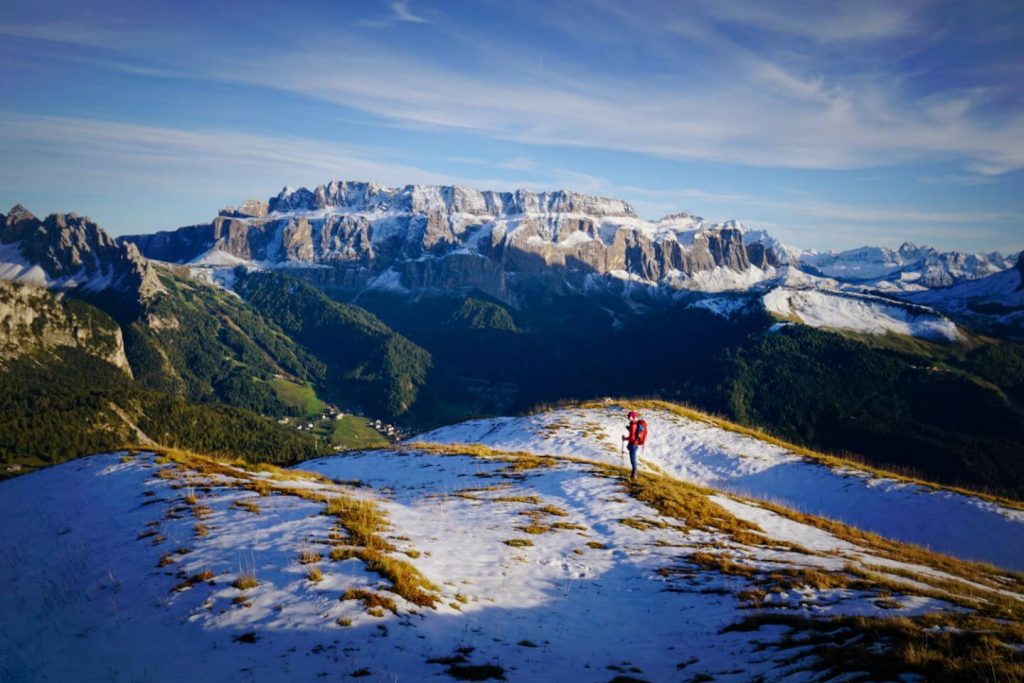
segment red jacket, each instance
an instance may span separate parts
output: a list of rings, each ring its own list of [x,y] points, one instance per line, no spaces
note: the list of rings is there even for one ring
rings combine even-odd
[[[639,421],[630,422],[628,429],[627,445],[639,445],[637,438],[637,432]]]

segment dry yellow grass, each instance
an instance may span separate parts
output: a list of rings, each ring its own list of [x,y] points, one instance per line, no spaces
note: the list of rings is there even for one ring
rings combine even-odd
[[[323,578],[322,570],[318,567],[312,567],[308,572],[306,576],[309,581],[313,583],[319,583]]]
[[[357,588],[350,588],[344,592],[340,599],[341,601],[356,600],[360,600],[369,613],[373,614],[373,609],[386,609],[397,615],[397,607],[394,601],[389,597],[367,589]],[[383,616],[383,612],[381,614],[374,616]]]
[[[254,514],[260,514],[261,511],[258,505],[254,501],[248,500],[235,500],[232,506],[247,511]]]
[[[642,481],[625,481],[626,493],[639,500],[648,504],[664,516],[674,518],[684,522],[687,527],[709,531],[716,530],[730,534],[755,532],[762,533],[761,529],[755,524],[741,520],[710,499],[709,495],[717,492],[663,475],[649,475]],[[595,465],[615,477],[619,474],[619,470],[611,465]]]
[[[539,497],[531,494],[531,495],[499,496],[486,499],[491,502],[508,503],[522,503],[526,504],[539,505],[541,501]]]
[[[233,587],[240,590],[246,590],[257,587],[259,583],[255,576],[249,573],[241,573],[232,584]]]
[[[264,479],[254,479],[249,483],[249,487],[260,496],[269,496],[272,489],[270,482]]]
[[[358,558],[366,564],[368,569],[390,581],[394,592],[416,605],[433,607],[437,600],[440,589],[409,563],[387,555],[395,550],[394,546],[379,534],[389,527],[387,518],[372,501],[353,498],[338,491],[334,482],[318,474],[278,468],[270,465],[252,465],[236,460],[217,459],[178,449],[159,449],[164,457],[178,465],[203,474],[231,477],[222,484],[252,489],[263,495],[275,492],[325,504],[325,514],[334,516],[347,533],[345,540],[352,548],[333,548],[331,555],[332,559]],[[287,483],[299,480],[312,481],[329,487],[321,490],[294,486]],[[197,536],[205,536],[210,530],[198,523],[195,527]]]
[[[300,551],[299,562],[301,564],[313,564],[321,561],[322,558],[320,554],[312,550],[306,550]]]
[[[768,647],[782,651],[793,650],[788,665],[793,672],[805,671],[822,680],[831,679],[852,671],[861,672],[865,680],[898,680],[910,674],[941,683],[959,683],[963,681],[1024,681],[1024,663],[1017,648],[1024,640],[1024,627],[1019,623],[995,622],[956,612],[938,612],[917,617],[847,617],[811,618],[801,615],[764,613],[748,617],[726,630],[754,631],[765,625],[781,625],[790,629],[782,641]]]
[[[667,523],[660,520],[649,519],[640,517],[621,518],[618,523],[642,531],[646,531],[652,529],[663,529],[667,527]]]
[[[702,552],[695,552],[686,557],[688,561],[702,568],[717,571],[724,574],[751,577],[757,574],[759,570],[755,567],[737,562],[720,554],[714,554]]]
[[[563,516],[568,516],[568,512],[552,504],[547,504],[537,509],[536,512],[547,515],[565,517]]]
[[[437,455],[468,456],[504,462],[509,466],[504,471],[515,473],[536,469],[554,467],[558,462],[553,458],[523,451],[504,451],[492,448],[479,444],[440,444],[417,442],[406,444],[404,449],[420,451]]]
[[[208,570],[203,571],[188,577],[172,588],[172,591],[177,592],[190,588],[197,584],[207,582],[212,582],[215,576],[212,571]]]

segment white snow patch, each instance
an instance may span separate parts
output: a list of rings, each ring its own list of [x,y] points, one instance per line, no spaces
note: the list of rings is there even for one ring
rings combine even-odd
[[[956,324],[937,313],[913,309],[900,305],[851,295],[835,294],[819,291],[778,287],[765,294],[762,300],[768,311],[787,318],[794,317],[808,326],[861,332],[878,335],[890,333],[947,341],[957,341],[963,337]]]
[[[825,516],[895,539],[970,559],[990,562],[1017,571],[1024,570],[1024,511],[995,504],[974,496],[876,476],[854,468],[832,468],[781,447],[704,422],[659,410],[644,412],[651,433],[640,457],[641,463],[689,482],[777,502],[804,512]],[[426,433],[416,440],[443,443],[478,443],[504,450],[522,450],[541,454],[574,456],[615,464],[624,463],[620,438],[625,432],[625,411],[615,405],[606,408],[562,409],[524,417],[475,420]]]
[[[732,317],[737,313],[745,309],[750,302],[750,299],[737,297],[706,297],[688,305],[687,308],[703,308],[719,316],[727,319]]]

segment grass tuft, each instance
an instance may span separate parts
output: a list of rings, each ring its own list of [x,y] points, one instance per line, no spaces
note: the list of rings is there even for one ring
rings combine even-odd
[[[304,550],[300,552],[299,563],[304,565],[309,564],[313,564],[321,561],[322,558],[320,554],[312,550]]]
[[[372,613],[372,609],[386,609],[396,614],[398,610],[394,600],[389,597],[367,589],[359,588],[350,588],[344,592],[340,598],[341,601],[357,600],[361,601],[368,612]],[[382,612],[379,616],[383,616]]]
[[[246,590],[257,587],[260,584],[254,575],[247,573],[241,573],[238,577],[232,584],[232,586],[240,590]]]

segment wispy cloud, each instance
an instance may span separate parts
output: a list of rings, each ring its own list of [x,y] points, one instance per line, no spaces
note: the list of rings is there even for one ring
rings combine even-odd
[[[419,14],[415,13],[410,9],[408,1],[400,0],[388,4],[389,13],[385,16],[380,18],[373,18],[361,19],[355,23],[359,26],[370,28],[385,28],[399,23],[422,24],[427,24],[432,23],[427,18]]]
[[[5,162],[0,168],[0,184],[7,193],[31,192],[43,187],[74,187],[80,191],[108,193],[113,190],[202,193],[219,201],[267,195],[285,183],[314,185],[332,178],[368,179],[391,184],[451,182],[450,178],[416,166],[373,159],[373,151],[308,138],[252,135],[219,129],[189,130],[80,118],[0,114],[0,146],[4,151]]]
[[[49,21],[47,22],[30,22],[20,23],[0,22],[0,36],[11,38],[86,46],[102,47],[111,39],[111,33],[103,28],[91,25],[67,21]]]
[[[857,168],[940,159],[965,159],[971,170],[981,173],[1001,173],[1024,166],[1024,114],[991,124],[974,118],[971,109],[927,109],[903,99],[886,84],[829,84],[821,77],[801,78],[768,64],[736,81],[689,91],[597,75],[581,80],[575,90],[459,73],[385,53],[361,52],[359,57],[336,56],[350,67],[341,71],[321,65],[322,54],[290,53],[255,68],[221,72],[224,79],[255,83],[269,80],[283,88],[413,125],[463,128],[525,143],[603,148],[687,159],[694,159],[772,167],[819,168]],[[944,105],[948,97],[936,96],[930,104]]]
[[[849,169],[943,160],[961,163],[965,171],[978,175],[996,175],[1024,167],[1024,111],[990,118],[982,114],[999,93],[987,88],[960,88],[915,95],[900,74],[876,70],[829,73],[773,50],[766,53],[713,29],[716,22],[755,26],[764,31],[799,32],[838,39],[877,40],[915,30],[912,10],[886,3],[857,6],[856,22],[848,10],[808,2],[805,14],[772,11],[760,2],[696,4],[699,12],[687,21],[700,22],[685,38],[699,41],[704,58],[716,60],[714,78],[685,71],[685,59],[664,61],[665,75],[658,78],[610,73],[570,61],[555,69],[538,69],[535,62],[514,56],[532,52],[512,44],[471,64],[436,59],[352,33],[337,41],[313,31],[300,48],[262,44],[257,48],[197,48],[162,71],[180,71],[188,77],[279,89],[367,113],[402,126],[459,129],[526,144],[609,149],[671,158],[768,167],[819,169]],[[625,27],[650,45],[679,30],[679,22],[645,23],[633,13]],[[385,23],[423,23],[427,20],[406,2],[391,2]],[[42,35],[60,34],[53,26],[19,27],[20,31]],[[125,55],[124,70],[137,72],[141,65],[136,55]]]
[[[191,130],[93,119],[0,113],[0,145],[6,162],[0,166],[0,189],[12,195],[33,193],[44,187],[72,187],[77,192],[96,194],[133,193],[208,197],[212,211],[226,202],[271,195],[284,184],[312,186],[334,179],[369,180],[392,186],[411,184],[458,184],[481,189],[522,189],[547,190],[568,187],[596,193],[610,189],[607,179],[555,167],[541,175],[465,178],[409,164],[384,160],[391,154],[387,150],[333,143],[305,137],[248,134],[221,129]],[[511,163],[505,170],[522,171],[523,164]],[[151,227],[176,227],[173,222]]]
[[[705,14],[717,20],[769,32],[798,37],[824,43],[832,41],[870,41],[897,37],[915,32],[919,26],[914,12],[918,3],[908,1],[896,3],[865,0],[855,3],[824,3],[812,1],[783,3],[758,0],[734,0],[730,2],[707,1],[699,2]]]
[[[429,23],[428,20],[412,12],[409,7],[409,3],[405,1],[390,2],[390,8],[393,14],[398,21],[413,23]]]

